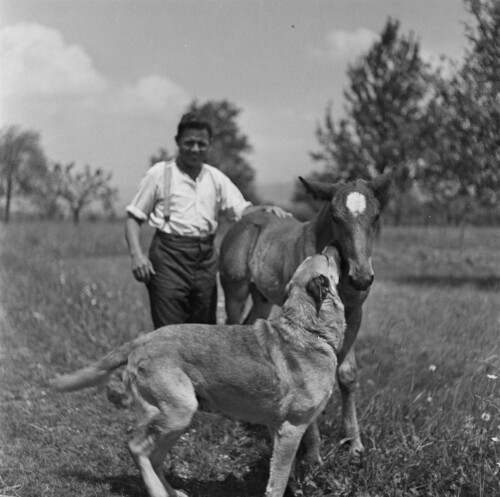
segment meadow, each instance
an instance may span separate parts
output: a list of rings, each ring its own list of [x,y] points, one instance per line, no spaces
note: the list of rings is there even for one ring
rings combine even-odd
[[[500,228],[467,228],[463,236],[457,229],[444,227],[384,227],[374,251],[375,281],[366,305],[358,344],[359,384],[358,405],[365,455],[358,464],[349,460],[340,425],[340,399],[337,391],[320,419],[324,465],[303,476],[299,483],[298,496],[403,497],[426,496],[489,497],[500,496]],[[79,228],[63,223],[32,222],[0,226],[0,495],[12,497],[110,496],[146,497],[142,482],[125,446],[133,422],[130,411],[110,405],[102,388],[62,395],[51,391],[47,381],[56,374],[73,370],[103,355],[108,349],[151,329],[146,290],[132,278],[121,223],[83,223]],[[197,414],[190,428],[175,447],[165,467],[173,484],[195,497],[252,497],[264,494],[270,450],[265,430],[206,414]],[[222,304],[218,316],[224,318]]]

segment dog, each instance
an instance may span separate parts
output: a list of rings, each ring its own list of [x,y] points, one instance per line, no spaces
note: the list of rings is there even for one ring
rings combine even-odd
[[[170,325],[146,334],[113,350],[96,362],[73,373],[56,377],[50,383],[61,392],[106,384],[115,369],[126,364],[123,376],[127,390],[133,400],[137,415],[137,426],[129,445],[130,452],[139,469],[150,497],[188,497],[185,492],[173,489],[166,480],[162,467],[168,451],[188,427],[195,412],[199,409],[218,413],[242,421],[266,425],[272,435],[273,449],[265,497],[283,497],[298,447],[304,433],[325,407],[334,389],[337,365],[336,354],[342,346],[345,329],[344,308],[336,289],[339,279],[340,256],[335,248],[327,247],[322,253],[307,258],[297,269],[287,286],[286,299],[279,314],[271,320],[258,320],[254,325],[210,325],[192,324]]]

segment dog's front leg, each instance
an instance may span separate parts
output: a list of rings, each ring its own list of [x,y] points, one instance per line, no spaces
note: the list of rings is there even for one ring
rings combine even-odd
[[[273,454],[271,460],[269,481],[267,485],[265,497],[283,497],[290,475],[292,467],[298,447],[303,435],[307,428],[307,425],[294,425],[286,420],[273,434]]]

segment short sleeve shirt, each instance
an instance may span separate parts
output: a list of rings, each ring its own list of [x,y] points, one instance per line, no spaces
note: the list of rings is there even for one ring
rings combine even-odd
[[[244,199],[242,194],[226,175],[216,168],[207,164],[203,164],[200,173],[195,180],[179,169],[174,160],[169,162],[159,162],[152,166],[143,177],[131,202],[126,209],[128,213],[142,221],[148,221],[149,225],[166,233],[187,236],[207,236],[213,234],[218,227],[220,216],[225,216],[232,220],[240,219],[245,209],[252,204]],[[165,186],[164,178],[165,168],[171,168],[170,193],[169,203],[170,213],[168,221],[164,217],[164,195]]]

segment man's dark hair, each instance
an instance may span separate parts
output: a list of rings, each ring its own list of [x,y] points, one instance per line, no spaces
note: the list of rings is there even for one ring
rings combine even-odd
[[[183,132],[187,129],[197,129],[199,130],[206,129],[211,140],[213,133],[212,126],[208,120],[196,112],[189,112],[183,115],[178,125],[177,130],[176,140],[180,139]]]

